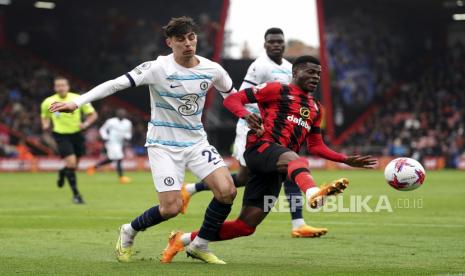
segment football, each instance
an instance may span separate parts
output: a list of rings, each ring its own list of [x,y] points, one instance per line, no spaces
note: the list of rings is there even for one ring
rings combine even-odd
[[[417,161],[411,158],[401,157],[390,161],[386,167],[384,172],[385,178],[388,184],[394,188],[401,191],[408,191],[413,190],[419,187],[423,184],[426,175],[425,170],[421,164]]]

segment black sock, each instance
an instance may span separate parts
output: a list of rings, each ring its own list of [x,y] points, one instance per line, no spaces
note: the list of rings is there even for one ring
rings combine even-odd
[[[108,159],[105,159],[97,163],[97,164],[93,167],[98,168],[104,165],[108,164],[112,162],[112,160],[111,160],[107,158]]]
[[[195,188],[197,192],[203,191],[206,190],[210,190],[208,186],[204,183],[203,182],[199,182],[195,184]]]
[[[143,231],[148,228],[166,220],[166,219],[162,217],[159,210],[159,205],[152,207],[136,218],[131,222],[131,225],[134,230],[139,231]]]
[[[288,179],[284,181],[284,190],[289,203],[291,216],[293,220],[295,219],[299,219],[303,218],[302,212],[303,206],[303,199],[301,191],[297,184],[292,181]]]
[[[67,179],[74,196],[80,195],[79,194],[79,192],[77,188],[77,181],[76,176],[75,169],[71,168],[66,168],[65,175]]]
[[[202,225],[198,233],[199,237],[210,241],[219,240],[218,234],[221,226],[231,211],[232,204],[221,203],[217,199],[213,198],[206,210],[204,220]]]
[[[122,160],[120,159],[121,160],[117,160],[117,167],[116,165],[118,176],[120,177],[124,176],[123,175]]]
[[[66,171],[66,167],[63,168],[58,171],[58,181],[60,182],[64,181]]]

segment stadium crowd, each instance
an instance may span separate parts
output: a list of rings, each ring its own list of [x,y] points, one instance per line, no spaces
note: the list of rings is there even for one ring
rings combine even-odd
[[[459,156],[465,156],[465,90],[465,45],[457,42],[447,49],[443,56],[438,56],[431,61],[420,64],[425,70],[416,80],[403,84],[397,93],[387,99],[380,105],[378,110],[345,142],[344,146],[356,152],[380,155],[403,156],[412,156],[418,159],[427,156],[445,156],[447,167],[456,167]]]
[[[41,63],[40,61],[24,57],[14,51],[4,49],[0,54],[0,58],[4,66],[0,72],[0,156],[9,157],[18,157],[25,145],[26,140],[35,143],[44,144],[56,152],[56,145],[50,133],[42,131],[40,117],[40,101],[53,94],[52,79],[59,73]],[[103,147],[102,142],[98,136],[98,127],[108,118],[114,116],[114,105],[99,104],[98,108],[99,118],[98,122],[86,131],[87,153],[94,156],[99,155]],[[130,119],[134,122],[134,132],[129,154],[146,154],[143,145],[145,141],[145,123],[130,115]],[[88,86],[71,81],[72,91],[82,92],[86,90]],[[33,147],[28,148],[35,154],[44,154]],[[7,128],[11,129],[21,135],[12,135]]]

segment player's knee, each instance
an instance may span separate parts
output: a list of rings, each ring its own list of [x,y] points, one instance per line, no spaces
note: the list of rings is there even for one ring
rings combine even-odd
[[[221,189],[216,197],[217,200],[223,203],[232,203],[236,197],[237,191],[236,187],[231,183],[232,184],[227,186],[229,187]]]
[[[172,202],[169,204],[160,205],[160,213],[162,216],[162,217],[166,219],[175,217],[176,216],[181,212],[182,208],[182,201],[179,201],[177,200]]]

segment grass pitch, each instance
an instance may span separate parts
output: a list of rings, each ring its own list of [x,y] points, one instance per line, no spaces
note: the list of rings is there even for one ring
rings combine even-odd
[[[306,221],[312,225],[330,228],[326,236],[316,239],[290,239],[290,216],[288,212],[271,213],[253,236],[211,244],[212,251],[229,263],[223,266],[206,265],[186,257],[184,253],[179,254],[172,264],[163,265],[158,262],[158,255],[166,244],[168,234],[172,229],[193,230],[200,226],[206,206],[211,198],[211,192],[198,193],[193,199],[186,214],[154,227],[139,235],[136,240],[135,249],[139,252],[132,263],[122,264],[115,260],[113,253],[118,227],[134,218],[157,201],[150,173],[129,173],[134,182],[128,185],[119,185],[115,173],[98,173],[92,177],[82,174],[78,175],[79,185],[87,205],[77,206],[71,203],[71,193],[68,187],[59,190],[55,185],[56,173],[1,173],[0,178],[0,275],[28,274],[33,275],[165,275],[172,274],[187,275],[214,274],[218,275],[365,274],[465,274],[465,173],[458,171],[427,172],[426,183],[417,190],[409,192],[396,191],[384,183],[382,171],[315,171],[314,176],[319,183],[343,176],[349,177],[351,183],[344,195],[343,208],[350,209],[351,200],[366,200],[367,196],[372,196],[367,205],[374,211],[381,196],[388,200],[392,211],[369,212],[365,209],[360,212],[331,212],[305,213]],[[243,189],[240,189],[230,218],[236,217],[241,205]],[[189,174],[187,180],[195,180]]]

